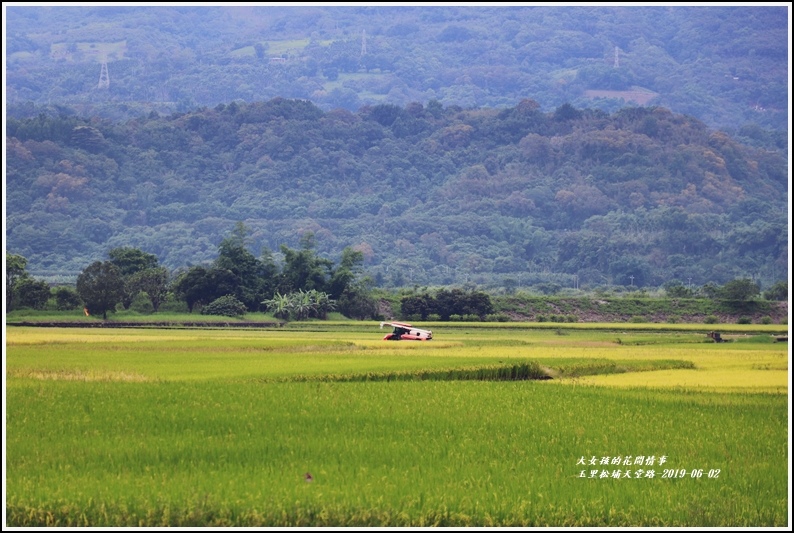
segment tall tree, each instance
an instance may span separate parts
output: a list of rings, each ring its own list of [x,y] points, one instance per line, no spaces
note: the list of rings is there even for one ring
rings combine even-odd
[[[264,295],[264,287],[265,283],[263,278],[265,267],[246,247],[248,230],[242,222],[238,222],[231,236],[223,240],[219,246],[219,256],[215,262],[216,268],[227,270],[235,275],[235,287],[234,294],[236,298],[244,303],[249,310],[253,311],[257,310]]]
[[[126,285],[128,293],[137,294],[140,292],[145,292],[152,304],[155,313],[158,311],[160,305],[164,300],[168,291],[168,272],[166,268],[162,267],[156,267],[136,272],[128,278]]]
[[[187,304],[189,312],[192,313],[194,306],[198,303],[211,301],[207,296],[210,290],[208,278],[208,272],[206,268],[201,266],[194,266],[187,271],[180,274],[174,282],[172,287],[175,294]]]
[[[720,289],[719,294],[720,299],[736,301],[746,301],[761,293],[758,285],[751,280],[745,278],[743,279],[736,279],[727,283]]]
[[[125,309],[129,309],[133,299],[139,290],[129,284],[133,275],[148,269],[155,269],[158,265],[158,258],[154,255],[133,247],[120,247],[109,250],[108,255],[112,263],[118,267],[125,282],[122,300]]]
[[[136,248],[128,247],[118,247],[107,252],[111,262],[118,267],[122,276],[129,276],[143,270],[158,267],[158,260],[156,256]]]
[[[124,281],[120,269],[110,261],[101,262],[97,261],[90,265],[78,276],[76,285],[77,291],[91,314],[102,314],[103,319],[107,319],[108,310],[114,311],[116,304],[122,300],[124,293]]]
[[[280,248],[284,256],[284,265],[282,272],[281,292],[291,293],[300,290],[308,291],[313,290],[324,291],[334,263],[329,260],[318,257],[315,252],[315,242],[313,233],[308,233],[301,238],[301,250],[293,250],[282,244]]]
[[[56,302],[56,308],[61,311],[72,310],[78,308],[83,304],[75,289],[68,287],[59,287],[53,290]]]
[[[47,303],[51,295],[50,287],[45,281],[37,280],[30,277],[22,278],[16,285],[15,290],[18,295],[18,302],[21,307],[29,307],[35,309],[43,309]]]
[[[222,296],[233,293],[238,286],[238,279],[230,270],[219,268],[208,268],[201,266],[196,266],[178,276],[172,287],[175,293],[186,302],[191,313],[196,304],[205,305]]]
[[[18,281],[19,281],[29,276],[26,271],[27,259],[21,255],[11,254],[7,254],[6,259],[6,307],[7,311],[12,311],[15,294],[15,287]]]
[[[787,299],[788,295],[788,281],[780,281],[775,284],[763,293],[764,298],[767,300],[783,301]]]
[[[348,247],[342,251],[342,255],[339,264],[332,274],[328,284],[328,290],[329,294],[332,299],[339,299],[345,291],[349,289],[361,272],[361,267],[364,257],[362,252]]]

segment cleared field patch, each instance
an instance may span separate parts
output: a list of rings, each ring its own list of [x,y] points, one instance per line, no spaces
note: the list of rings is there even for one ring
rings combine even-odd
[[[303,39],[285,40],[277,40],[263,41],[262,43],[266,48],[266,55],[270,57],[276,57],[285,54],[302,52],[312,41],[308,38]],[[256,51],[253,45],[233,50],[230,54],[233,57],[256,56]],[[327,40],[322,40],[317,42],[321,46],[328,46],[333,41]]]
[[[345,88],[346,84],[353,83],[367,82],[372,83],[382,80],[387,80],[389,75],[381,72],[374,72],[345,72],[339,73],[337,78],[333,80],[329,80],[324,83],[324,89],[328,91]],[[385,97],[385,94],[379,94],[368,91],[362,91],[359,97],[363,99],[372,98],[381,99]]]
[[[127,47],[127,41],[124,40],[116,42],[79,42],[71,45],[68,43],[54,43],[50,45],[50,57],[56,59],[87,60],[89,59],[99,61],[107,60],[110,61],[124,59]]]
[[[309,38],[303,39],[286,40],[274,41],[266,41],[268,55],[277,56],[290,51],[298,50],[302,50],[311,43]]]
[[[584,97],[592,99],[601,98],[609,98],[622,99],[628,102],[634,102],[640,105],[645,105],[660,94],[646,89],[638,88],[624,91],[606,90],[599,90],[593,89],[584,91]]]

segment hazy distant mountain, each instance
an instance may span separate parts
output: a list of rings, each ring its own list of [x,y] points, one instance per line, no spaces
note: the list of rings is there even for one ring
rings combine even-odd
[[[308,99],[324,110],[342,107],[354,112],[364,105],[440,102],[444,106],[508,108],[529,97],[549,112],[568,102],[578,108],[597,107],[610,113],[625,105],[656,105],[698,118],[710,126],[735,132],[749,124],[768,130],[788,130],[788,6],[535,7],[531,6],[370,6],[195,7],[109,6],[62,7],[54,6],[6,6],[6,94],[9,115],[36,116],[42,108],[115,118],[136,117],[154,110],[165,113],[235,101],[265,101],[275,97]]]

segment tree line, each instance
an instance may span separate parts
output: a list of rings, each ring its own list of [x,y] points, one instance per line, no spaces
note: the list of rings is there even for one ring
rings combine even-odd
[[[277,265],[272,252],[266,248],[258,259],[248,250],[247,229],[243,223],[238,223],[232,233],[219,244],[217,257],[211,264],[191,266],[171,272],[160,264],[156,256],[133,247],[121,247],[110,249],[107,260],[91,262],[77,277],[75,288],[58,287],[54,293],[58,309],[72,309],[82,304],[87,314],[106,317],[119,306],[129,310],[135,299],[144,298],[152,312],[157,312],[167,299],[183,302],[190,313],[199,308],[206,314],[240,315],[249,312],[272,312],[279,318],[302,319],[317,316],[324,318],[327,311],[334,309],[351,318],[367,318],[375,315],[376,305],[368,291],[369,280],[362,276],[363,253],[346,248],[337,264],[316,254],[314,234],[304,234],[299,250],[282,245],[283,265]],[[17,254],[7,254],[6,303],[8,311],[20,307],[43,308],[52,295],[48,284],[29,275],[26,270],[27,259]],[[309,300],[293,313],[291,305],[279,306],[280,298],[289,300],[307,296]]]
[[[362,253],[346,248],[337,264],[316,254],[314,234],[305,234],[298,250],[281,245],[282,265],[277,265],[272,252],[266,249],[258,259],[247,248],[247,229],[243,223],[238,223],[231,235],[221,242],[217,259],[211,265],[195,266],[173,272],[160,265],[156,256],[133,247],[120,247],[109,250],[107,260],[93,262],[80,273],[74,287],[64,286],[51,287],[47,282],[36,279],[26,271],[27,261],[22,255],[6,254],[6,310],[43,309],[52,301],[56,310],[67,311],[82,307],[87,315],[107,317],[107,313],[123,309],[157,313],[165,303],[181,303],[190,314],[198,308],[202,314],[220,315],[236,317],[249,312],[268,312],[280,320],[325,319],[332,310],[354,319],[383,319],[370,278],[362,273]],[[431,290],[425,287],[399,295],[399,315],[404,320],[459,321],[509,320],[506,314],[496,313],[491,294],[474,288],[438,288]],[[664,285],[664,294],[671,299],[708,299],[722,302],[727,309],[742,311],[759,297],[771,301],[782,301],[788,299],[788,282],[781,281],[763,291],[754,280],[744,278],[732,280],[722,286],[712,283],[695,288],[675,279]],[[546,286],[537,286],[537,291],[546,292]]]

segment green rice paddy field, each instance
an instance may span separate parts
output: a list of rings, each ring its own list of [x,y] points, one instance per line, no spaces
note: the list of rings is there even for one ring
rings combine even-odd
[[[376,324],[267,329],[103,329],[6,327],[6,526],[730,526],[789,527],[789,349],[768,333],[722,334],[732,342],[710,343],[703,331],[495,327],[435,327],[432,342],[386,342]]]

